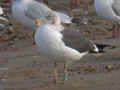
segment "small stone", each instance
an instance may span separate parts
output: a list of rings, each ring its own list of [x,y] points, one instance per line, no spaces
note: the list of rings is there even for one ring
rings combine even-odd
[[[2,82],[6,82],[8,80],[4,78],[1,79]]]
[[[97,68],[91,65],[88,67],[88,71],[91,72],[96,72],[97,70]]]
[[[83,18],[81,22],[82,23],[86,25],[87,23],[88,25],[88,19],[87,18]]]
[[[110,32],[106,29],[101,27],[97,27],[96,30],[96,32],[98,32],[102,33],[106,35],[110,34]]]
[[[8,32],[9,34],[14,33],[15,33],[15,30],[11,27],[9,27]]]
[[[81,72],[79,71],[76,73],[81,74]]]
[[[109,65],[105,66],[105,69],[110,72],[111,71],[113,70],[113,66],[112,65]]]
[[[0,39],[5,41],[9,40],[9,36],[7,35],[5,35],[0,38]]]

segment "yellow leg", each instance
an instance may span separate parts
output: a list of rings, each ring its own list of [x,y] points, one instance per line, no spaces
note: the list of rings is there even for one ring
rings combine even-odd
[[[56,62],[54,64],[54,71],[55,83],[57,83],[58,79],[58,71],[57,73],[58,69],[58,66]]]
[[[34,39],[35,35],[35,31],[33,31],[33,38],[32,36],[33,41],[32,44],[35,45],[35,40]]]
[[[68,67],[66,61],[64,64],[64,78],[63,79],[64,81],[70,79],[68,78],[68,74],[67,67]]]

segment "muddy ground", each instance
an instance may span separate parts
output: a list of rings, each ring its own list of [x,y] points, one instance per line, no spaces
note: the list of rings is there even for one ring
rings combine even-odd
[[[120,77],[119,79],[120,71],[120,41],[119,37],[117,38],[113,38],[112,35],[112,29],[114,22],[102,19],[102,18],[97,16],[94,10],[93,6],[93,2],[89,0],[81,0],[79,4],[73,10],[71,14],[68,9],[69,5],[69,1],[67,0],[66,1],[62,0],[61,1],[56,3],[57,0],[54,0],[54,3],[52,0],[47,4],[54,9],[62,11],[67,12],[75,17],[80,19],[80,20],[77,25],[73,25],[68,27],[68,29],[73,28],[71,29],[78,30],[78,33],[81,33],[96,43],[103,44],[108,44],[112,46],[112,47],[105,48],[105,52],[104,53],[96,54],[89,54],[84,57],[80,60],[76,62],[73,62],[71,66],[69,68],[69,76],[70,76],[69,80],[63,83],[62,80],[63,80],[62,75],[63,77],[63,62],[59,63],[59,73],[60,81],[56,84],[54,84],[53,76],[53,62],[52,60],[42,56],[40,56],[39,52],[36,47],[37,46],[33,46],[32,34],[34,30],[31,30],[27,28],[25,28],[21,25],[17,23],[11,18],[10,18],[12,25],[10,24],[6,24],[6,27],[0,29],[0,90],[49,90],[57,89],[60,90],[74,90],[72,89],[79,90],[97,90],[95,89],[102,90],[119,90],[120,88]]]

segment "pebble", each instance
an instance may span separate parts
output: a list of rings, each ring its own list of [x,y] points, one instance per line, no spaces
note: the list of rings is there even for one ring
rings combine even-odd
[[[111,71],[114,69],[112,65],[107,65],[106,64],[105,69],[110,72]]]

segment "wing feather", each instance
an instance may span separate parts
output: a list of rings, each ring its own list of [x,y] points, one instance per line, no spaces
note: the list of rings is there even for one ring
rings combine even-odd
[[[120,0],[113,0],[112,8],[114,12],[117,16],[120,16]]]
[[[51,11],[52,11],[54,10],[52,10],[45,5],[45,4],[35,1],[30,4],[28,6],[25,11],[25,15],[31,19],[34,20],[37,18],[41,18],[40,17],[44,18],[49,15],[47,14]],[[58,15],[60,18],[62,23],[71,23],[72,17],[70,17],[66,14],[59,12],[54,11],[54,14],[55,12],[57,16]]]
[[[76,30],[69,29],[69,32],[68,30],[64,30],[62,31],[63,37],[63,39],[62,39],[64,42],[66,46],[73,48],[78,51],[80,52],[84,52],[88,51],[97,52],[95,51],[97,47],[96,46],[92,41],[88,39],[79,32]]]
[[[34,2],[33,2],[30,4],[28,6],[25,11],[25,15],[31,19],[34,20],[41,17],[43,18],[48,15],[48,12],[52,10],[45,5],[46,4],[36,2],[35,0]]]

